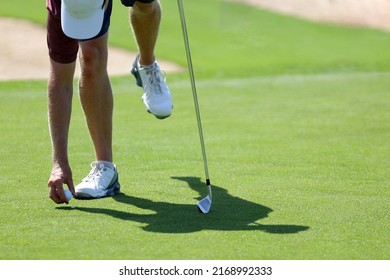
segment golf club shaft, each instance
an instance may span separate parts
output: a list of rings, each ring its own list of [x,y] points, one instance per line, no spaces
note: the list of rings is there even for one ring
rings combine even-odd
[[[209,193],[211,196],[211,192],[210,185],[211,185],[209,176],[207,160],[206,151],[204,141],[203,132],[200,113],[199,104],[198,100],[196,87],[194,73],[193,69],[190,49],[188,36],[184,11],[182,0],[177,0],[179,8],[181,23],[185,46],[188,68],[191,82],[193,97],[195,108],[197,120],[199,134],[202,152],[206,179],[206,183],[209,187]]]

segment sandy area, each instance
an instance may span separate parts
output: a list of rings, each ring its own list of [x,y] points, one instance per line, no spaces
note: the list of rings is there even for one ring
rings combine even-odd
[[[230,0],[228,1],[241,2],[286,14],[292,15],[316,21],[329,22],[341,24],[362,26],[380,29],[390,31],[390,0]]]
[[[312,20],[370,27],[390,31],[390,0],[224,0],[229,1],[242,2],[286,14],[294,15]],[[0,80],[31,79],[46,79],[49,71],[49,62],[47,54],[46,39],[45,29],[38,25],[25,21],[6,18],[0,18],[0,46]],[[108,70],[110,75],[119,75],[128,74],[130,66],[136,54],[121,49],[109,47],[109,55]],[[166,72],[180,71],[182,69],[178,65],[165,61],[158,61]],[[80,72],[77,68],[76,73]]]
[[[18,20],[6,18],[0,18],[0,46],[0,80],[42,79],[46,79],[49,72],[49,60],[47,52],[46,39],[46,30],[39,25],[33,24],[28,21]],[[110,75],[118,75],[129,74],[131,65],[134,59],[136,54],[122,49],[110,47],[109,52],[108,71]],[[166,72],[182,71],[182,68],[175,64],[165,61],[159,61],[162,69]],[[77,64],[76,75],[78,77],[79,69]]]

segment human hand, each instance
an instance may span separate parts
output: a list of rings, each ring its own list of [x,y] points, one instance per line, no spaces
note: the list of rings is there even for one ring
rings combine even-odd
[[[64,191],[63,184],[67,185],[73,196],[75,196],[75,190],[74,188],[71,169],[68,163],[64,164],[58,163],[53,163],[51,174],[48,182],[49,192],[49,196],[55,203],[60,204],[64,203],[68,204],[69,203],[65,195]]]

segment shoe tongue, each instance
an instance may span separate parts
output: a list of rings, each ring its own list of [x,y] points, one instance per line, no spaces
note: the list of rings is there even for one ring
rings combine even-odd
[[[109,168],[113,170],[115,169],[114,164],[112,162],[104,161],[96,161],[96,167],[99,169],[103,169],[104,167]]]
[[[141,65],[140,63],[140,68],[147,70],[150,70],[156,68],[156,62],[152,63],[154,64],[148,65]]]

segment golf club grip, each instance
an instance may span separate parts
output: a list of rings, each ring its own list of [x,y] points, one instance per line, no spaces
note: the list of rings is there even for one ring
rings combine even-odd
[[[193,68],[189,43],[188,34],[187,30],[183,4],[181,0],[177,0],[179,9],[182,29],[184,40],[187,59],[188,68],[191,82],[193,97],[195,108],[197,120],[199,134],[202,151],[206,180],[209,186],[210,182],[208,168],[206,152],[204,141],[202,125],[201,119],[198,99]]]

